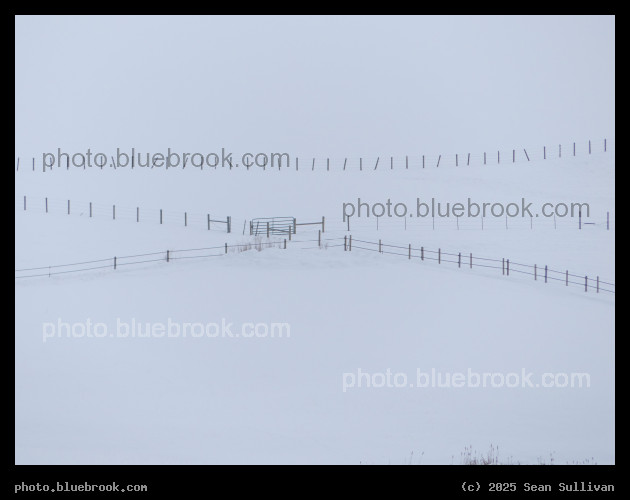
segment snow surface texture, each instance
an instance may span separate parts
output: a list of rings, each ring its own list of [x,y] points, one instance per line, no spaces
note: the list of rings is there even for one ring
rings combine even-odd
[[[446,251],[548,267],[614,283],[614,224],[606,230],[606,211],[614,222],[614,150],[603,154],[504,166],[356,171],[235,170],[158,172],[126,171],[17,171],[16,176],[16,269],[107,259],[114,256],[161,252],[158,262],[97,270],[16,280],[16,463],[151,464],[234,463],[459,463],[466,445],[483,454],[491,444],[500,448],[499,460],[524,463],[589,461],[614,463],[614,295],[515,274],[506,277],[500,270],[445,263],[401,256],[343,248],[343,236]],[[565,219],[555,227],[547,221],[492,221],[481,231],[478,220],[467,220],[458,231],[451,219],[404,228],[402,219],[364,219],[351,219],[350,233],[342,219],[342,202],[398,200],[411,205],[417,196],[446,201],[482,201],[589,202],[593,224],[578,229],[576,219]],[[289,323],[289,338],[177,338],[59,337],[43,339],[43,323],[90,321],[116,332],[117,323],[232,323],[236,332],[242,323]],[[242,233],[244,222],[252,217],[288,215],[310,222],[326,217],[328,248],[318,248],[318,226],[302,226],[284,250],[284,237],[271,237],[281,248],[223,253],[211,258],[165,261],[165,251],[240,244],[254,239]],[[535,384],[544,373],[589,373],[591,387],[417,387],[417,370],[430,372],[531,373]],[[233,233],[206,229],[202,221],[184,228],[183,212],[232,215]],[[359,373],[406,374],[406,387],[348,386]],[[160,225],[159,220],[135,222],[135,206],[180,213]],[[169,190],[189,193],[189,204],[169,200]],[[90,219],[84,210],[90,200],[101,211]],[[116,221],[105,207],[120,206]],[[44,197],[55,201],[45,214]],[[152,190],[141,189],[150,174]],[[63,200],[72,199],[70,216]]]

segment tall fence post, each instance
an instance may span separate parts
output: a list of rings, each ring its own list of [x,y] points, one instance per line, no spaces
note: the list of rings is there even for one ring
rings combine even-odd
[[[231,233],[231,216],[227,216],[227,233]]]
[[[325,232],[325,218],[326,217],[322,216],[322,232]]]
[[[321,230],[318,230],[318,247],[321,248]]]

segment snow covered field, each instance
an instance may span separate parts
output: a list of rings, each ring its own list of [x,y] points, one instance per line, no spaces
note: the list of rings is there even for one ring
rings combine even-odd
[[[614,296],[519,276],[502,276],[501,271],[446,264],[339,247],[316,248],[317,228],[303,227],[285,249],[252,250],[199,260],[162,262],[47,277],[16,279],[16,459],[18,463],[353,463],[458,463],[466,445],[485,453],[491,444],[500,447],[500,460],[527,463],[584,461],[614,463]],[[138,194],[145,173],[112,171],[39,173],[26,170],[16,175],[16,269],[108,258],[113,256],[243,243],[253,238],[242,234],[242,221],[253,216],[294,215],[310,220],[328,219],[326,238],[353,237],[466,252],[573,271],[614,281],[614,230],[601,225],[601,215],[613,208],[614,154],[503,167],[356,172],[183,171],[154,175],[156,189]],[[450,201],[469,196],[483,200],[526,196],[533,201],[587,201],[600,224],[579,230],[574,220],[558,228],[553,226],[457,230],[450,227],[403,229],[382,218],[380,227],[344,231],[340,205],[347,200],[384,196],[411,201],[417,193]],[[63,213],[45,213],[41,206],[22,209],[22,192],[30,200],[73,198],[79,192],[83,201],[207,212],[233,214],[234,234],[194,227]],[[589,373],[590,387],[417,387],[420,373],[432,372],[529,374],[536,385],[543,373]],[[138,338],[118,337],[121,327],[170,323],[231,324],[237,333],[243,323],[289,323],[291,335],[282,338],[180,337]],[[87,323],[106,325],[108,336],[72,338],[60,323]],[[171,190],[189,195],[177,202],[155,194]],[[389,369],[391,377],[384,387],[377,387]],[[567,189],[567,171],[571,172],[572,189]]]
[[[491,446],[499,463],[615,464],[615,250],[614,16],[17,16],[16,23],[15,260],[15,462],[25,464],[461,464],[467,452],[485,454]],[[243,152],[288,153],[288,168],[88,169],[42,168],[43,154],[128,151],[133,147],[144,153],[232,151],[237,162]],[[531,205],[532,217],[417,217],[418,198],[423,203]],[[293,235],[249,236],[249,222],[262,217],[295,217],[298,224],[325,222],[325,226],[299,225]],[[360,203],[405,205],[405,217],[343,216]],[[546,202],[558,207],[585,204],[581,218],[541,215]]]

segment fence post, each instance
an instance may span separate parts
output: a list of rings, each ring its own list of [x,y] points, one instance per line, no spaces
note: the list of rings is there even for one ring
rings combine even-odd
[[[169,262],[169,250],[167,250],[166,255],[166,261]]]
[[[360,171],[362,171],[362,159],[360,156]]]
[[[461,252],[459,252],[458,257],[458,268],[461,268]]]
[[[438,262],[440,265],[441,261],[441,250],[439,247],[438,252]]]
[[[298,157],[296,157],[296,161],[295,165],[296,167],[296,171],[300,170],[299,169],[298,164],[299,163],[298,161]]]
[[[568,270],[566,270],[565,279],[565,285],[568,286]]]
[[[350,217],[348,216],[346,217],[347,221],[347,230],[349,233],[350,229]]]
[[[588,278],[586,274],[585,279],[585,292],[587,292],[588,282]],[[590,145],[590,140],[589,142],[589,147]]]
[[[327,171],[329,171],[329,158],[327,158]]]
[[[296,234],[296,230],[297,224],[296,225],[296,220],[294,217],[293,224],[293,234]]]
[[[347,236],[344,236],[344,251],[347,251]]]
[[[116,269],[117,261],[116,257],[114,257],[114,270]]]
[[[321,248],[321,230],[318,230],[318,247]]]
[[[604,152],[608,151],[607,150],[606,143],[606,139],[604,139]]]
[[[382,253],[382,246],[381,239],[379,239],[378,250],[379,253]]]
[[[139,207],[137,207],[137,222],[139,222]]]
[[[439,167],[439,164],[441,159],[441,155],[439,155],[438,160],[436,167]]]
[[[424,170],[425,166],[425,155],[422,155],[422,167]]]
[[[422,245],[421,248],[421,260],[424,260],[424,249]]]
[[[544,155],[543,159],[547,160],[546,159],[546,146],[544,146],[543,151]]]
[[[502,273],[504,276],[505,272],[505,260],[503,257],[502,262]]]
[[[409,259],[411,259],[411,244],[409,244]]]
[[[287,243],[286,237],[284,240],[284,249],[286,249]]]
[[[546,264],[545,266],[545,283],[547,283],[548,270],[548,266]]]
[[[513,164],[515,161],[515,151],[513,148]]]
[[[24,196],[24,210],[26,210],[26,196]]]
[[[70,200],[68,200],[68,204],[67,213],[70,214]]]
[[[467,166],[469,166],[470,162],[470,153],[468,153],[467,162]]]
[[[507,259],[506,264],[507,277],[508,275],[509,277],[509,259]]]
[[[228,246],[227,241],[225,244],[225,254],[227,254]]]
[[[92,202],[89,203],[89,207],[90,219],[92,216]]]
[[[160,224],[162,224],[163,220],[162,209],[160,209]]]
[[[46,196],[45,201],[45,208],[47,214],[48,212],[48,201]]]
[[[537,266],[535,263],[534,268],[534,279],[537,280]]]
[[[581,210],[579,210],[579,228],[581,231]]]
[[[289,235],[289,241],[291,241],[292,237],[292,229],[290,225],[289,227],[288,233]]]
[[[455,165],[457,168],[458,164],[458,154],[455,155],[456,165]]]
[[[322,216],[322,232],[325,232],[325,218],[326,217]]]
[[[473,264],[472,263],[472,253],[470,253],[470,268],[472,269]]]
[[[408,169],[408,155],[406,155],[406,162],[405,160],[406,169]],[[19,160],[18,158],[18,162],[19,164]]]
[[[591,153],[591,140],[588,141],[589,145],[589,156]]]
[[[270,235],[270,225],[268,221],[266,224],[266,235],[268,239]]]
[[[345,172],[347,162],[347,158],[344,158],[344,162],[343,169]]]
[[[227,232],[230,233],[231,233],[231,216],[227,216]]]
[[[597,276],[596,281],[596,290],[598,294],[599,292],[599,276]]]
[[[351,251],[352,243],[352,235],[349,235],[348,251]]]
[[[393,169],[393,157],[390,157],[390,170]]]
[[[115,205],[113,205],[113,220],[115,220]]]
[[[185,212],[184,215],[185,215],[184,219],[185,225],[186,228],[187,226],[187,212]]]

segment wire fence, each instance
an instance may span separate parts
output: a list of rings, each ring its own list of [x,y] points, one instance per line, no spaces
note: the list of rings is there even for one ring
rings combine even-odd
[[[151,208],[122,206],[115,204],[106,204],[44,197],[16,196],[15,201],[15,210],[28,211],[58,215],[73,215],[91,218],[130,221],[141,223],[176,225],[207,230],[232,233],[232,217],[227,215],[225,219],[218,219],[208,213],[203,214],[184,211],[180,212]]]
[[[362,171],[437,168],[454,167],[474,167],[490,165],[506,165],[560,159],[564,159],[606,154],[614,151],[615,139],[605,139],[574,141],[544,145],[523,145],[512,148],[497,148],[474,152],[470,151],[454,152],[443,154],[430,154],[414,153],[402,155],[346,157],[291,157],[286,153],[260,154],[252,161],[239,163],[235,160],[226,166],[206,166],[206,171],[233,169],[244,170],[273,170]],[[21,170],[47,172],[60,169],[65,170],[87,169],[99,170],[116,168],[124,170],[135,168],[141,170],[154,167],[155,163],[151,166],[143,166],[118,166],[111,155],[112,162],[99,166],[86,166],[85,158],[77,164],[67,155],[66,163],[58,162],[54,167],[45,165],[43,159],[32,158],[22,161],[19,156],[16,160],[16,172]],[[175,169],[180,167],[203,171],[203,167],[191,166],[185,167],[185,161],[180,165],[170,166],[161,170]]]
[[[261,237],[257,237],[252,241],[239,244],[227,244],[200,248],[168,250],[131,255],[118,256],[102,259],[55,265],[15,269],[15,279],[44,277],[81,272],[108,269],[114,271],[121,267],[160,262],[167,263],[178,260],[205,259],[224,256],[231,252],[260,251],[271,247],[287,249],[287,242],[292,246],[299,243],[310,245],[297,248],[303,249],[342,248],[346,252],[361,250],[375,253],[405,257],[410,260],[431,261],[441,264],[450,264],[458,267],[471,269],[478,268],[500,270],[503,276],[518,275],[531,277],[536,281],[547,283],[553,281],[564,283],[565,286],[578,286],[583,288],[585,292],[606,293],[615,294],[615,286],[613,282],[604,280],[597,276],[593,277],[550,268],[546,265],[542,266],[521,263],[505,258],[500,259],[476,256],[471,253],[452,252],[427,248],[423,246],[399,245],[353,238],[351,234],[333,238],[322,238],[322,233],[319,229],[317,239],[278,239],[263,241]]]
[[[344,251],[351,251],[356,249],[384,254],[402,256],[410,259],[417,259],[455,265],[459,268],[473,269],[475,267],[500,270],[503,276],[510,276],[510,273],[530,276],[536,281],[547,283],[551,281],[558,281],[563,283],[567,286],[578,286],[583,288],[585,292],[605,293],[615,293],[615,284],[609,281],[604,281],[598,276],[593,277],[572,273],[567,270],[562,271],[553,269],[546,265],[542,266],[535,264],[526,264],[515,262],[505,258],[498,259],[475,256],[470,252],[466,253],[459,252],[455,253],[444,251],[440,248],[436,250],[422,247],[415,247],[410,244],[406,246],[387,244],[379,240],[378,242],[352,238],[352,234],[344,238]]]

